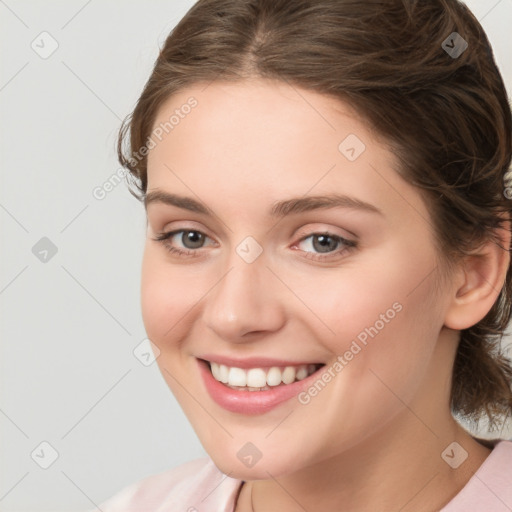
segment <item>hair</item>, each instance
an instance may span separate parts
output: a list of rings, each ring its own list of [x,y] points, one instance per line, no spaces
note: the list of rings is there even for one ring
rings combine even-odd
[[[490,239],[500,245],[499,228],[510,230],[511,203],[503,189],[512,157],[511,112],[506,90],[487,37],[481,25],[467,7],[457,0],[373,0],[362,2],[358,0],[198,0],[165,39],[151,74],[132,113],[123,120],[117,140],[118,159],[138,191],[129,191],[142,201],[147,191],[147,144],[160,106],[171,96],[193,85],[220,80],[234,82],[259,78],[280,81],[347,102],[392,149],[399,163],[397,171],[410,183],[419,188],[431,212],[431,222],[442,260],[452,264]],[[450,403],[451,411],[476,425],[486,414],[490,431],[512,414],[512,363],[503,351],[502,340],[512,312],[512,274],[509,266],[503,286],[496,301],[486,316],[474,326],[461,331],[453,368]],[[463,50],[465,46],[454,42],[454,31],[468,47],[459,55],[449,54],[449,48]]]

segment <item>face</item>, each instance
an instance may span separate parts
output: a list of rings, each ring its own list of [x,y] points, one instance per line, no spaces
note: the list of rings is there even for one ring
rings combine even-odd
[[[142,313],[147,335],[160,352],[156,362],[203,445],[218,467],[232,477],[250,479],[267,478],[316,464],[360,446],[386,428],[423,391],[438,370],[434,356],[446,306],[436,275],[438,262],[428,210],[417,190],[398,176],[394,156],[346,103],[276,82],[254,81],[194,86],[170,98],[159,110],[153,133],[174,115],[172,129],[154,139],[148,158],[147,236],[142,269]],[[297,363],[324,364],[316,373],[293,384],[293,395],[268,407],[258,405],[258,393],[276,394],[274,385],[270,391],[234,391],[221,384],[213,386],[225,405],[213,398],[206,383],[215,381],[201,361],[224,358],[234,358],[266,372],[275,361],[254,362],[249,358],[270,358],[294,367]],[[166,193],[192,200],[179,206]],[[303,201],[314,196],[330,196],[328,200]],[[248,455],[258,462],[250,465]]]

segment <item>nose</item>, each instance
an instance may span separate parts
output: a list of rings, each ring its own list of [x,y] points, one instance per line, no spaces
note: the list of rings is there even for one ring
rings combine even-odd
[[[242,343],[254,338],[251,334],[263,334],[277,331],[284,325],[285,319],[284,305],[281,299],[283,291],[278,289],[280,282],[266,265],[265,259],[261,257],[251,263],[246,263],[235,254],[229,261],[229,266],[220,280],[206,297],[205,305],[203,311],[203,319],[207,327],[213,331],[221,339],[235,343]]]

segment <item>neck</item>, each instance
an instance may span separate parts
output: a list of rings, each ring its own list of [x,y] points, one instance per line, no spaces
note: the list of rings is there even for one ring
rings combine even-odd
[[[412,512],[430,512],[441,509],[460,491],[489,454],[490,450],[479,443],[453,419],[449,407],[450,367],[444,376],[435,371],[430,379],[427,374],[425,384],[412,401],[408,404],[383,428],[373,435],[342,452],[312,465],[273,479],[248,482],[240,496],[236,512],[295,512],[305,510],[333,510],[359,512],[370,510]],[[455,470],[440,456],[450,444],[457,442],[468,454],[467,459]],[[436,350],[443,352],[433,357],[449,358],[453,346],[446,340]],[[446,451],[445,460],[453,460],[463,452],[455,445],[455,451]]]
[[[356,448],[315,465],[277,479],[251,482],[247,490],[250,498],[249,505],[245,510],[253,512],[294,512],[305,510],[333,510],[359,512],[370,510],[412,512],[430,512],[441,509],[460,491],[491,451],[478,443],[454,421],[439,438],[430,433],[430,440],[418,435],[414,436],[408,430],[396,430],[391,434],[379,436]],[[441,454],[454,440],[468,452],[468,458],[455,470],[446,463]]]

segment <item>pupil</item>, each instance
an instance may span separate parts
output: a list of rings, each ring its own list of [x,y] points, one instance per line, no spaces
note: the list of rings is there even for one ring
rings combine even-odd
[[[313,238],[313,245],[316,251],[323,253],[330,252],[336,248],[337,241],[332,237],[328,235],[318,235]],[[320,243],[315,243],[317,239]]]
[[[203,237],[201,233],[194,231],[185,231],[182,237],[182,241],[187,248],[197,248],[201,247],[203,241]]]

